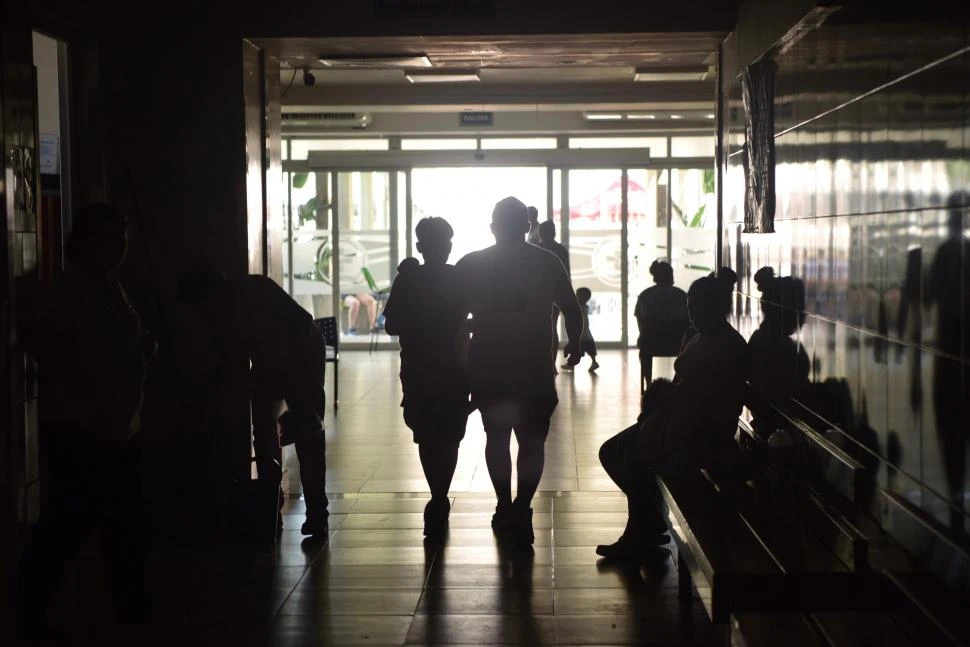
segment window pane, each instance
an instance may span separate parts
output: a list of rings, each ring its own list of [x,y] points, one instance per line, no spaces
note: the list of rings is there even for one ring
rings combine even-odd
[[[555,149],[557,146],[557,141],[555,137],[540,137],[538,138],[482,138],[481,143],[482,149],[488,150],[495,149],[502,149],[506,150],[519,149]]]
[[[284,283],[288,283],[290,271],[293,275],[293,298],[317,319],[333,315],[332,300],[331,226],[332,214],[329,197],[330,177],[329,173],[291,173],[289,177],[292,205],[288,213],[291,219],[293,236],[292,269],[288,262],[289,253],[284,252],[287,259],[284,269]]]
[[[401,150],[473,150],[477,149],[477,138],[410,138],[401,140]]]
[[[713,157],[715,153],[715,138],[712,136],[699,136],[697,137],[674,137],[671,141],[671,157]]]
[[[292,160],[306,160],[308,152],[313,150],[334,151],[377,150],[388,150],[388,140],[371,138],[345,138],[341,139],[292,139]]]
[[[574,149],[591,148],[649,148],[650,158],[667,157],[667,141],[665,137],[571,137],[569,141],[569,147]]]
[[[654,284],[649,272],[650,265],[656,260],[667,260],[667,207],[668,171],[651,169],[630,169],[628,175],[628,252],[629,300],[628,314],[629,346],[637,346],[638,327],[634,314],[634,309],[639,293]],[[678,286],[686,290],[687,285],[678,280]]]
[[[716,259],[715,252],[717,227],[716,216],[716,196],[714,190],[714,169],[673,169],[671,173],[671,221],[672,235],[671,258],[676,283],[682,287],[687,286],[693,281],[714,271]]]

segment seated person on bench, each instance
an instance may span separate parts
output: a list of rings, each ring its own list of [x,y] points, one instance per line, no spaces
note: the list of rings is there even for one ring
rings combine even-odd
[[[357,324],[358,319],[362,306],[366,312],[368,326],[365,332],[367,334],[372,332],[377,324],[378,310],[378,306],[377,301],[372,293],[364,291],[360,291],[355,293],[342,295],[343,304],[348,310],[348,335],[358,335]]]
[[[675,360],[673,382],[655,381],[643,395],[642,410],[637,423],[605,442],[599,452],[600,461],[608,474],[627,496],[629,517],[624,532],[614,544],[597,546],[596,554],[613,559],[637,559],[651,554],[655,547],[669,542],[661,497],[655,475],[670,476],[701,468],[729,469],[737,463],[739,449],[734,440],[746,388],[749,362],[745,340],[726,320],[731,308],[731,290],[725,282],[712,277],[705,277],[693,282],[688,293],[688,313],[697,333]]]

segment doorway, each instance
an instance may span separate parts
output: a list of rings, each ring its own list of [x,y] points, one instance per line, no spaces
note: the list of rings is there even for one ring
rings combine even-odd
[[[316,317],[338,316],[342,343],[349,348],[395,348],[395,340],[382,334],[380,315],[400,260],[414,254],[414,227],[423,216],[445,217],[456,231],[451,262],[493,243],[488,227],[492,206],[506,195],[515,195],[556,223],[560,239],[570,252],[573,285],[591,288],[590,328],[604,348],[635,346],[637,330],[632,312],[638,293],[648,286],[647,269],[656,258],[674,263],[680,285],[715,269],[713,187],[703,184],[712,167],[704,159],[650,159],[649,150],[580,148],[484,150],[475,148],[437,150],[426,140],[418,151],[372,145],[361,151],[307,146],[306,159],[285,161],[287,187],[284,280],[292,296]]]

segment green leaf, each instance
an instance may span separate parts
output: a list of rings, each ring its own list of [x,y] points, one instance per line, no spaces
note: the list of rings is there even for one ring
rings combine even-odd
[[[705,194],[711,194],[715,193],[715,178],[714,169],[704,169],[703,174],[703,190]]]
[[[701,227],[703,224],[703,216],[707,205],[705,204],[696,212],[690,222],[689,227]]]
[[[292,173],[292,187],[297,189],[301,189],[305,186],[307,182],[309,177],[309,173],[305,172]]]

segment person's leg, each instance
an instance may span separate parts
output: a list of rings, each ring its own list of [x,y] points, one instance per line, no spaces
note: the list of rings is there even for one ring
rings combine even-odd
[[[253,392],[251,399],[251,410],[253,430],[253,441],[255,460],[258,478],[280,482],[282,478],[282,453],[280,443],[278,420],[283,410],[283,400],[277,396],[271,395],[257,387]],[[254,380],[259,379],[254,376]]]
[[[326,349],[323,337],[319,330],[312,323],[308,329],[303,358],[302,370],[293,369],[291,382],[287,389],[286,403],[299,425],[294,445],[300,468],[301,481],[306,505],[306,519],[301,529],[302,533],[308,535],[324,534],[328,531],[329,503],[326,493],[326,441],[323,423],[326,405],[325,388],[325,367]]]
[[[584,342],[585,347],[585,351],[590,357],[591,361],[591,365],[589,369],[590,372],[595,372],[599,367],[597,360],[597,351],[595,341],[591,339]]]
[[[548,434],[551,416],[557,402],[555,394],[522,397],[518,398],[517,414],[513,424],[519,448],[517,462],[517,494],[512,506],[514,521],[512,537],[515,542],[524,545],[531,545],[534,541],[531,502],[540,482],[544,466],[544,444]]]
[[[447,500],[449,491],[457,465],[458,451],[458,443],[443,440],[437,441],[435,440],[419,443],[419,454],[423,468],[433,500]]]
[[[545,437],[540,435],[533,429],[520,433],[517,428],[516,437],[519,447],[516,465],[517,473],[517,491],[514,503],[516,507],[524,509],[531,507],[531,502],[538,487],[544,468],[544,449]]]
[[[126,622],[143,621],[151,608],[145,578],[147,539],[147,527],[141,470],[141,439],[135,439],[124,445],[114,445],[104,452],[106,469],[102,481],[100,504],[105,512],[105,527],[102,536],[102,549],[111,582],[115,609],[119,619]]]
[[[41,436],[47,460],[49,477],[47,481],[47,503],[39,521],[32,529],[17,571],[18,631],[23,637],[43,636],[47,629],[47,612],[51,598],[70,563],[75,559],[82,543],[94,526],[100,522],[100,511],[95,503],[99,488],[97,482],[102,466],[91,462],[97,460],[97,454],[88,441],[94,435],[76,426],[57,425],[43,429]]]
[[[303,534],[310,535],[324,534],[327,530],[329,513],[328,508],[329,502],[325,491],[326,469],[326,457],[325,434],[322,429],[321,432],[298,439],[294,444],[300,467],[300,474],[306,507],[306,520],[301,529]]]
[[[512,428],[512,420],[510,414],[515,402],[510,402],[506,399],[492,401],[482,407],[481,412],[486,438],[486,447],[485,451],[486,463],[497,499],[497,506],[499,511],[506,509],[511,506],[511,481],[512,467],[509,442],[511,438]]]
[[[348,333],[353,333],[356,331],[357,319],[359,314],[360,302],[355,296],[349,295],[344,299],[344,304],[348,310]]]
[[[648,388],[652,379],[652,362],[653,358],[652,355],[648,354],[641,350],[639,354],[640,355],[641,375],[641,393]]]
[[[358,300],[363,304],[366,310],[369,324],[369,330],[373,330],[376,325],[377,317],[377,302],[371,294],[366,293],[362,293],[357,295]]]
[[[662,501],[654,476],[641,462],[638,457],[637,437],[640,432],[639,425],[633,425],[607,440],[601,447],[599,453],[600,462],[609,476],[628,497],[628,519],[623,533],[615,544],[597,546],[597,553],[609,558],[628,558],[641,555],[654,544],[665,543],[666,524],[661,513]]]

